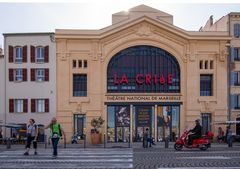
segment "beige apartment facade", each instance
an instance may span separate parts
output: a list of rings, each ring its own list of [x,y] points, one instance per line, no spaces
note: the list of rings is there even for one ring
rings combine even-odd
[[[56,30],[57,84],[57,117],[66,132],[68,143],[74,133],[86,134],[88,142],[91,142],[91,119],[101,116],[105,121],[100,131],[108,142],[116,142],[141,141],[145,129],[149,128],[153,137],[158,141],[162,141],[167,136],[173,141],[187,128],[194,127],[194,119],[201,119],[204,132],[211,130],[216,134],[218,127],[210,125],[213,121],[227,121],[228,99],[228,65],[228,54],[229,36],[227,31],[215,32],[186,31],[173,25],[173,16],[163,12],[144,5],[140,5],[131,9],[127,12],[120,12],[112,15],[113,22],[111,26],[98,30]]]
[[[224,16],[215,22],[213,22],[213,16],[211,16],[205,25],[205,26],[200,29],[202,31],[227,31],[229,35],[231,38],[229,45],[229,65],[228,70],[229,74],[228,75],[229,79],[228,84],[229,88],[228,89],[228,97],[229,111],[228,120],[233,121],[240,121],[240,61],[240,13],[238,12],[232,12],[227,15]],[[240,135],[240,124],[232,124],[232,128],[235,134]]]

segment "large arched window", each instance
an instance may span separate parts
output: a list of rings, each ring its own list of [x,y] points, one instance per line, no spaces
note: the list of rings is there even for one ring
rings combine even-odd
[[[108,65],[107,72],[107,92],[110,93],[180,93],[180,68],[176,58],[166,51],[162,49],[151,46],[141,45],[139,46],[130,47],[121,51],[112,57]]]

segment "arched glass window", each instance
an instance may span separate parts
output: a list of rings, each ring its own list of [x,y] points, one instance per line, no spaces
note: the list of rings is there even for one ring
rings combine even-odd
[[[121,51],[112,57],[108,65],[107,72],[107,89],[108,93],[180,93],[180,68],[176,58],[166,51],[160,48],[144,45],[137,46],[130,47]]]

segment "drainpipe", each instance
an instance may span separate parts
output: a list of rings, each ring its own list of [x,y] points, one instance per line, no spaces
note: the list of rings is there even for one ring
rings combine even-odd
[[[227,118],[229,122],[231,119],[231,82],[230,84],[231,78],[231,54],[232,56],[231,51],[231,41],[230,39],[229,51],[229,55],[227,61],[227,65],[228,75],[227,80],[228,78],[228,99],[227,97],[228,101],[228,116]],[[230,22],[230,14],[228,14],[228,29],[229,37],[231,37]]]
[[[6,101],[7,103],[6,98],[6,80],[7,82],[6,75],[6,66],[7,60],[6,62],[7,58],[6,60],[7,57],[6,52],[7,51],[6,46],[6,38],[4,35],[4,80],[5,78],[4,83],[4,125],[6,125],[7,116],[7,112],[5,111],[7,111],[6,106],[7,108]],[[4,138],[6,138],[6,127],[4,127]]]

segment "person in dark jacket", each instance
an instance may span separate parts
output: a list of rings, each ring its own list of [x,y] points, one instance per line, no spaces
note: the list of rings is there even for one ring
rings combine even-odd
[[[191,145],[192,145],[193,140],[201,137],[202,135],[202,128],[200,124],[200,120],[198,118],[196,121],[195,119],[196,126],[192,129],[190,131],[192,134],[189,135],[188,140],[188,144]]]

